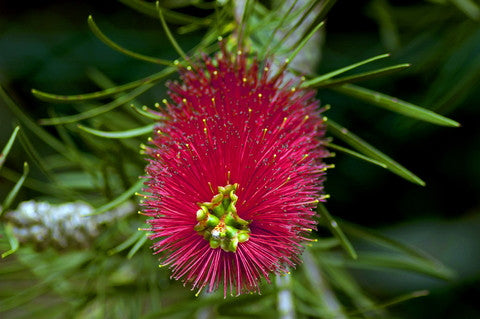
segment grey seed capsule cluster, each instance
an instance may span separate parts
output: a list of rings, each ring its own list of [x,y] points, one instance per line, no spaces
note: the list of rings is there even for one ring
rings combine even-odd
[[[102,225],[107,225],[126,216],[135,212],[135,205],[131,202],[127,202],[114,209],[98,215],[88,216],[94,212],[94,208],[88,204],[83,202],[72,202],[54,205],[47,202],[38,202],[34,200],[24,202],[20,203],[16,210],[6,213],[5,218],[12,226],[14,236],[23,244],[29,243],[35,245],[37,249],[44,249],[48,247],[53,247],[57,249],[72,249],[89,247],[93,241],[100,233]]]

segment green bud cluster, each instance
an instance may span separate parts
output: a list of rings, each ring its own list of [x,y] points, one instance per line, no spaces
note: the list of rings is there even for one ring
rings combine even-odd
[[[225,251],[230,252],[236,252],[239,243],[245,242],[249,239],[250,230],[248,226],[250,222],[239,217],[235,206],[238,199],[238,197],[235,193],[238,187],[237,183],[223,187],[219,186],[217,195],[212,198],[211,202],[198,203],[200,208],[195,215],[198,222],[193,229],[203,236],[205,240],[209,241],[210,247],[214,249],[219,247]]]

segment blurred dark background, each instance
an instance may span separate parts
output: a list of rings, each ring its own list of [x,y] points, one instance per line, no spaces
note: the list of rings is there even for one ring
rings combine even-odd
[[[373,0],[369,1],[338,1],[328,16],[326,39],[322,49],[322,60],[318,72],[323,73],[386,52],[392,52],[392,58],[378,62],[376,66],[412,63],[410,68],[392,76],[366,82],[361,85],[434,110],[461,123],[461,128],[447,128],[414,121],[326,90],[319,91],[319,97],[323,103],[333,105],[327,115],[344,125],[414,172],[427,183],[426,188],[414,185],[382,169],[341,154],[334,159],[336,168],[329,171],[327,190],[331,195],[328,205],[330,212],[338,218],[382,231],[392,237],[419,247],[457,271],[457,279],[447,282],[404,273],[358,272],[358,278],[371,294],[382,297],[418,289],[431,289],[431,295],[392,308],[392,312],[402,318],[480,318],[477,299],[480,294],[480,121],[480,81],[480,13],[477,6],[468,6],[469,1],[401,1]],[[98,69],[118,84],[134,80],[155,72],[159,67],[123,56],[107,47],[91,34],[85,20],[90,13],[105,33],[126,47],[138,52],[167,59],[175,58],[175,52],[168,43],[157,20],[144,16],[114,1],[1,1],[0,6],[0,83],[33,118],[48,117],[49,104],[36,100],[30,93],[31,88],[63,94],[72,94],[97,90],[88,75],[92,68]],[[0,142],[5,143],[16,119],[0,101]],[[20,147],[15,147],[6,164],[19,172],[25,157]],[[185,49],[192,47],[202,36],[202,30],[176,37]],[[141,99],[149,105],[162,99],[166,90],[159,86]],[[3,194],[13,185],[2,178],[0,190]],[[55,108],[64,112],[68,114],[68,105],[60,105]],[[36,196],[28,189],[23,195],[24,199]],[[190,9],[190,13],[204,15],[201,9]]]

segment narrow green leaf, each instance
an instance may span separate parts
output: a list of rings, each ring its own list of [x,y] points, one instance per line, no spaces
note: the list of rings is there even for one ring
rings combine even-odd
[[[307,17],[306,15],[307,19],[302,23],[305,24],[309,24],[309,26],[305,29],[304,34],[309,34],[312,29],[316,25],[321,22],[325,20],[328,13],[333,6],[335,4],[337,0],[325,0],[317,1],[313,0],[314,4],[315,4],[312,8],[313,13],[312,11]],[[296,43],[294,47],[297,45]]]
[[[288,17],[289,17],[291,12],[294,8],[298,0],[294,0],[290,6],[284,13],[279,21],[271,33],[267,40],[262,46],[262,48],[258,51],[262,53],[259,55],[265,57],[265,53],[267,49],[270,45],[271,44],[280,28],[282,28],[287,18]],[[269,19],[275,17],[275,15],[280,13],[279,10],[283,7],[278,5],[278,9],[275,11],[270,13],[270,15],[266,18]]]
[[[135,105],[131,104],[130,106],[134,111],[143,116],[147,118],[152,119],[158,121],[165,120],[165,117],[163,116],[157,115],[151,112],[147,111],[149,109],[145,106],[144,105],[141,109],[136,107]]]
[[[27,134],[23,130],[19,136],[20,141],[26,153],[30,158],[32,163],[36,165],[46,177],[50,180],[52,185],[53,185],[64,193],[70,200],[74,200],[83,199],[81,194],[78,193],[67,187],[58,179],[58,175],[53,173],[48,167],[48,164],[44,156],[41,155],[30,141]]]
[[[325,276],[334,287],[336,287],[336,291],[343,291],[342,295],[348,296],[355,305],[357,309],[361,308],[365,309],[374,307],[375,303],[367,295],[364,289],[360,287],[356,279],[352,275],[349,270],[344,267],[338,267],[322,262],[322,253],[317,258],[320,267],[325,272]],[[386,314],[382,314],[381,311],[373,311],[368,314],[374,318],[384,318]],[[352,316],[347,318],[353,318]]]
[[[16,126],[7,143],[0,154],[0,171],[12,147],[18,132],[20,128],[19,126]]]
[[[163,28],[166,34],[172,45],[179,55],[186,61],[188,61],[188,57],[187,56],[173,36],[166,22],[163,14],[162,9],[160,6],[159,1],[156,1],[155,5]]]
[[[149,234],[150,233],[141,233],[143,236],[140,237],[135,244],[131,249],[127,255],[127,258],[130,259],[134,256],[139,249],[144,245],[148,238]]]
[[[129,130],[121,131],[112,131],[110,132],[93,129],[79,124],[78,127],[82,130],[89,133],[100,137],[118,139],[130,138],[152,133],[154,128],[155,124],[152,124],[137,128]]]
[[[366,156],[354,151],[343,147],[332,143],[328,143],[327,146],[329,148],[340,151],[349,155],[356,157],[360,159],[379,166],[383,168],[387,168],[387,166],[383,163]]]
[[[56,165],[65,165],[70,168],[82,167],[84,171],[88,171],[91,175],[95,174],[97,166],[94,162],[100,160],[97,158],[93,158],[86,156],[81,152],[76,143],[72,137],[69,133],[64,125],[56,125],[55,128],[62,142],[67,146],[70,153],[70,158],[61,158],[53,154],[49,156],[45,160],[45,167],[49,170],[54,169]],[[48,108],[48,114],[51,119],[58,116],[52,108]]]
[[[174,65],[170,61],[140,54],[124,48],[113,41],[106,36],[98,27],[94,21],[92,16],[90,14],[88,17],[88,24],[92,32],[104,43],[108,46],[117,51],[126,55],[140,60],[157,64],[170,66]]]
[[[357,150],[375,160],[385,164],[390,171],[412,182],[420,185],[425,187],[425,182],[398,163],[366,142],[362,139],[354,134],[350,132],[345,128],[336,123],[330,119],[328,119],[327,124],[327,130],[331,132],[335,136],[350,145]]]
[[[244,42],[244,38],[248,38],[250,29],[250,19],[252,12],[252,7],[254,7],[254,1],[250,0],[247,0],[242,2],[238,2],[234,5],[238,7],[237,10],[240,6],[244,7],[241,10],[242,14],[240,23],[237,28],[238,29],[237,44],[237,49],[240,50],[244,47],[245,43]]]
[[[201,298],[195,299],[194,303],[191,299],[185,299],[171,305],[168,305],[156,312],[151,312],[146,314],[139,318],[143,319],[150,319],[165,318],[172,317],[174,314],[177,318],[180,310],[182,312],[188,311],[190,314],[203,307],[211,305],[218,307],[221,305],[230,304],[232,303],[229,298],[225,298],[217,294],[209,294]],[[258,300],[258,296],[251,294],[253,295],[245,295],[236,299],[235,298],[237,306],[241,302],[248,304],[254,300]],[[269,297],[269,291],[265,291],[267,292],[262,292],[262,296],[264,299]],[[187,318],[192,316],[185,315],[181,317]],[[224,316],[220,318],[226,319]],[[252,318],[252,315],[247,317]],[[240,317],[235,316],[236,319]],[[263,315],[259,317],[264,318]]]
[[[339,240],[341,244],[344,249],[352,259],[357,259],[358,256],[353,246],[348,239],[336,221],[335,221],[326,208],[322,203],[319,203],[317,207],[317,212],[320,216],[320,218],[325,220],[325,223],[335,237]]]
[[[306,44],[310,39],[325,23],[325,21],[323,21],[318,24],[304,37],[303,38],[301,42],[296,46],[294,50],[287,59],[286,63],[290,63],[296,56],[300,51]]]
[[[211,22],[211,18],[205,18],[203,19],[188,15],[173,11],[168,10],[163,8],[164,14],[167,19],[171,22],[181,24],[196,24],[204,26],[209,26]],[[150,16],[158,19],[158,13],[154,4],[149,2],[138,0],[118,0],[128,6],[142,13]]]
[[[327,279],[331,279],[325,274],[324,266],[319,263],[316,259],[321,259],[321,252],[319,258],[314,258],[314,255],[308,250],[306,250],[303,255],[303,264],[302,266],[307,285],[311,287],[310,291],[316,300],[313,304],[316,308],[323,309],[321,318],[343,318],[343,310],[338,300],[334,291],[330,288],[330,284],[326,283]]]
[[[55,181],[55,178],[48,168],[43,156],[40,155],[33,145],[25,131],[22,131],[19,137],[20,142],[25,152],[30,159],[32,164],[37,166],[42,172],[46,176],[52,181]]]
[[[61,185],[63,189],[68,189],[69,191],[76,190],[81,190],[98,191],[99,187],[97,179],[89,173],[85,171],[66,171],[64,172],[59,172],[55,174],[55,181],[59,181],[57,183]]]
[[[282,44],[284,44],[289,37],[297,30],[300,25],[306,21],[307,17],[309,17],[319,1],[317,0],[313,0],[315,1],[307,1],[305,5],[301,8],[299,9],[294,11],[295,14],[297,12],[302,13],[301,17],[296,20],[295,24],[287,26],[289,27],[289,31],[284,34],[281,39],[277,41],[277,42],[273,47],[269,48],[269,52],[276,52],[280,49]],[[294,49],[294,45],[293,47],[289,48],[289,51]]]
[[[12,203],[24,182],[29,172],[29,167],[27,162],[24,162],[24,164],[23,173],[21,177],[14,186],[8,194],[4,201],[3,202],[0,212],[0,216],[7,210],[9,209]]]
[[[90,93],[75,95],[62,95],[52,94],[44,92],[34,89],[31,91],[34,96],[40,99],[45,101],[56,102],[63,102],[61,103],[76,101],[82,101],[94,99],[98,99],[106,97],[122,92],[133,89],[146,84],[152,84],[157,82],[172,74],[176,71],[176,67],[168,67],[163,70],[159,72],[138,80],[118,86],[100,91]]]
[[[28,178],[24,183],[23,186],[44,194],[50,195],[54,195],[59,198],[63,198],[63,199],[67,200],[68,198],[62,190],[57,187],[52,186],[52,183],[46,183],[42,181],[36,180],[32,178]],[[6,167],[1,171],[1,176],[8,180],[12,182],[16,182],[21,176],[20,174]]]
[[[419,264],[418,267],[429,268],[422,273],[436,273],[436,275],[434,276],[445,279],[452,278],[456,275],[453,271],[431,256],[419,249],[385,236],[373,230],[364,228],[358,225],[343,221],[339,221],[342,228],[348,235],[353,236],[365,241],[385,248],[391,251],[399,252],[404,254],[400,256],[398,255],[388,254],[387,257],[392,263],[395,263],[394,258],[403,258],[404,262],[399,263],[407,267],[408,264],[410,268],[415,267],[410,264]],[[364,253],[362,252],[359,257],[365,257]]]
[[[310,314],[315,317],[318,317],[319,313],[323,313],[324,312],[321,307],[316,305],[319,303],[319,299],[316,294],[309,289],[307,289],[305,285],[297,280],[292,280],[291,287],[294,292],[296,299],[295,301],[297,310],[299,312],[303,312],[307,314]],[[303,301],[307,303],[314,307],[314,309],[305,308],[299,305],[297,301]],[[302,264],[303,268],[305,265],[303,262]],[[310,283],[310,279],[306,281]]]
[[[7,311],[11,309],[17,308],[23,305],[28,303],[41,295],[51,291],[51,287],[44,280],[40,283],[25,288],[16,294],[10,297],[0,300],[0,308],[3,311]]]
[[[110,202],[98,208],[91,214],[89,215],[95,215],[103,213],[116,207],[121,204],[127,200],[137,192],[141,190],[141,189],[144,184],[144,179],[140,179],[123,193]]]
[[[371,312],[371,311],[385,308],[413,299],[426,296],[430,294],[428,290],[418,290],[420,291],[416,291],[399,296],[385,302],[379,303],[376,304],[370,307],[363,308],[347,313],[348,316],[352,316],[364,313]]]
[[[459,123],[429,110],[384,94],[361,87],[350,84],[345,84],[331,89],[358,99],[400,114],[420,120],[439,125],[455,127],[460,127]]]
[[[3,279],[5,276],[9,276],[11,274],[22,272],[26,270],[27,270],[27,266],[19,263],[15,261],[5,261],[2,263],[2,267],[0,267],[0,277],[1,275]],[[2,241],[2,249],[3,247],[8,245],[4,245]],[[11,247],[10,243],[7,244]],[[4,236],[3,233],[2,236]]]
[[[194,7],[205,10],[211,10],[216,8],[216,7],[224,5],[226,3],[221,3],[218,1],[213,1],[207,2],[209,1],[190,0],[188,4]],[[174,0],[174,2],[178,2],[175,0]]]
[[[2,254],[1,257],[4,258],[14,253],[18,250],[19,246],[19,243],[13,232],[13,226],[9,223],[7,223],[4,228],[5,230],[5,235],[10,245],[10,249]]]
[[[315,242],[311,244],[311,249],[313,250],[317,249],[322,250],[329,250],[340,245],[340,243],[338,239],[334,237],[329,237],[331,238],[317,238]]]
[[[197,24],[188,24],[190,25],[185,25],[177,28],[176,31],[177,34],[182,35],[186,34],[191,33],[200,29],[203,26],[201,26]]]
[[[333,7],[337,0],[326,0],[322,1],[322,6],[320,10],[319,15],[317,18],[317,19],[324,20],[326,17],[331,8]]]
[[[378,26],[378,32],[382,45],[390,51],[397,51],[400,47],[400,37],[397,23],[397,19],[393,17],[393,7],[389,4],[387,0],[372,0],[369,5],[369,9],[371,17],[375,19]],[[415,18],[412,18],[413,21]]]
[[[345,232],[350,235],[388,249],[401,252],[406,254],[412,257],[417,258],[428,260],[428,262],[440,264],[439,262],[424,252],[419,249],[385,236],[380,233],[376,231],[371,229],[367,229],[358,225],[342,221],[340,223]]]
[[[131,246],[138,241],[141,237],[145,235],[145,234],[139,231],[135,231],[132,235],[123,242],[117,246],[113,248],[108,251],[108,255],[112,255],[118,253],[123,250]]]
[[[0,85],[0,96],[5,102],[5,103],[15,116],[17,118],[29,129],[34,133],[47,144],[55,150],[67,158],[70,158],[70,152],[68,147],[63,144],[54,137],[43,128],[36,123],[18,107],[14,101],[8,96]]]
[[[145,92],[153,87],[153,84],[145,84],[122,96],[118,98],[111,102],[96,108],[88,110],[84,112],[73,115],[66,116],[54,118],[41,119],[39,120],[40,124],[45,125],[56,125],[61,124],[72,123],[76,122],[97,116],[110,111],[122,105],[127,103]]]
[[[387,75],[395,72],[400,71],[411,66],[410,64],[401,64],[393,66],[384,68],[376,70],[353,75],[336,79],[329,80],[323,81],[317,84],[309,87],[317,88],[332,87],[342,85],[348,83],[352,83],[371,79]]]
[[[356,68],[368,63],[381,59],[385,58],[390,56],[390,54],[382,54],[359,62],[342,68],[336,70],[314,78],[310,80],[306,81],[302,84],[302,87],[314,87],[320,83],[340,74],[344,73],[348,71]]]
[[[480,8],[475,1],[471,0],[450,0],[450,2],[454,4],[457,8],[470,18],[478,21],[480,18]]]
[[[456,275],[449,269],[429,262],[423,259],[394,255],[385,253],[367,252],[362,252],[357,260],[353,263],[351,260],[338,258],[329,257],[334,264],[340,264],[348,267],[361,269],[384,270],[387,268],[407,271],[426,275],[445,280],[450,280]]]

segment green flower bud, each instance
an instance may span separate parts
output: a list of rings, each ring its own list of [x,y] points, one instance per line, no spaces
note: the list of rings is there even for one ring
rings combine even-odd
[[[218,187],[219,193],[212,197],[212,201],[198,204],[200,208],[197,212],[197,219],[198,223],[194,226],[194,230],[198,232],[204,239],[209,241],[211,249],[214,249],[219,247],[225,251],[230,252],[236,252],[239,243],[246,242],[249,238],[250,230],[248,226],[250,222],[241,218],[237,213],[236,204],[238,200],[238,196],[234,193],[238,187],[238,184],[229,185],[222,187]]]

